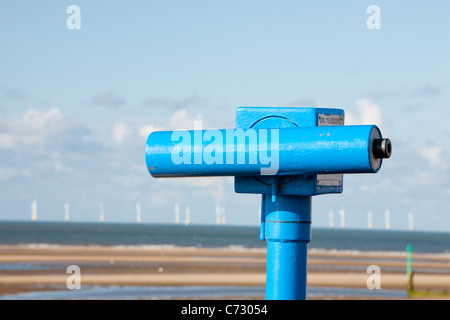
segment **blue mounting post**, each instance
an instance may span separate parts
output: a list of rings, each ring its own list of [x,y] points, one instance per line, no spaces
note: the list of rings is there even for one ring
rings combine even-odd
[[[340,109],[322,108],[287,108],[239,107],[236,114],[236,129],[152,132],[146,141],[146,162],[148,170],[153,177],[235,176],[235,193],[245,193],[262,194],[262,205],[260,239],[267,241],[267,261],[266,298],[279,300],[306,299],[307,259],[307,246],[311,239],[311,196],[332,193],[341,193],[343,189],[343,173],[377,173],[381,166],[382,159],[391,157],[392,147],[389,139],[383,139],[380,131],[375,125],[357,126],[344,126],[344,111]]]
[[[266,299],[271,300],[306,300],[307,251],[307,246],[311,238],[311,197],[307,196],[279,196],[277,202],[272,202],[269,196],[263,194],[263,199],[265,211],[265,233],[264,237],[267,241],[267,264],[266,287]]]

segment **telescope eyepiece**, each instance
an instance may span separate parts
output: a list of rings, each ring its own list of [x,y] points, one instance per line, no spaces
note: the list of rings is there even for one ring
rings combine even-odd
[[[373,153],[375,158],[390,158],[390,157],[392,153],[392,144],[390,140],[388,139],[375,139],[373,142]]]

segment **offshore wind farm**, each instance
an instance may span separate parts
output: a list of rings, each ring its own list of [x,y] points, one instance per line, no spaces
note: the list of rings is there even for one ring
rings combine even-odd
[[[214,210],[215,221],[211,220],[208,222],[199,223],[202,225],[223,225],[227,224],[225,212],[225,206],[218,204],[215,205]],[[142,209],[141,202],[137,201],[135,208],[136,216],[135,223],[161,224],[161,222],[153,221],[151,219],[151,214],[148,215],[149,219],[142,221]],[[403,224],[396,227],[396,230],[405,230],[414,231],[413,212],[408,212]],[[374,229],[374,217],[373,211],[367,211],[367,221],[366,228],[363,224],[359,225],[352,224],[351,229],[365,229],[370,230]],[[64,205],[64,216],[63,220],[66,222],[84,222],[89,223],[89,221],[77,220],[76,215],[71,218],[70,211],[70,205],[66,202]],[[383,229],[387,231],[391,229],[391,213],[389,209],[384,210],[384,226],[376,228],[378,230]],[[38,221],[38,204],[36,199],[33,199],[30,206],[31,212],[31,221]],[[339,216],[338,224],[340,229],[346,229],[346,214],[345,209],[338,210]],[[184,208],[184,217],[183,224],[187,225],[191,224],[191,207],[187,204]],[[174,224],[181,224],[180,204],[174,204]],[[335,229],[335,218],[334,211],[330,210],[328,213],[328,229]],[[105,214],[103,202],[98,204],[99,212],[98,222],[103,223],[105,222]],[[256,223],[259,227],[260,224],[260,211],[259,209]],[[58,222],[58,220],[43,219],[48,222]],[[121,221],[125,223],[132,223],[131,219],[130,221]],[[354,213],[354,215],[359,215],[363,213]],[[114,223],[120,223],[118,220]],[[379,215],[378,213],[378,219],[380,222]]]

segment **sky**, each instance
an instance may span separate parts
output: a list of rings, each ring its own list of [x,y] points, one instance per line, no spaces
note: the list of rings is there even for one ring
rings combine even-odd
[[[376,124],[393,143],[393,153],[377,174],[344,175],[344,193],[313,197],[313,227],[327,227],[329,211],[334,211],[336,225],[339,210],[345,210],[347,228],[367,228],[367,212],[372,211],[374,229],[384,229],[384,210],[390,210],[391,229],[408,230],[408,213],[414,213],[414,230],[450,232],[450,25],[448,21],[450,2],[443,1],[250,1],[20,1],[5,1],[0,12],[0,220],[31,220],[31,202],[36,198],[40,221],[64,221],[64,204],[69,203],[71,221],[98,221],[102,203],[106,222],[136,222],[136,203],[140,203],[144,223],[174,223],[174,204],[179,204],[182,212],[189,205],[192,224],[214,224],[217,203],[225,208],[227,224],[257,226],[259,222],[260,195],[234,194],[233,177],[220,178],[154,179],[147,172],[144,155],[146,138],[151,131],[193,127],[196,120],[203,120],[203,128],[235,128],[235,109],[240,106],[313,106],[345,109],[345,124]],[[379,28],[369,28],[374,12],[366,9],[377,4]],[[70,5],[79,6],[79,28],[69,28],[75,21]]]

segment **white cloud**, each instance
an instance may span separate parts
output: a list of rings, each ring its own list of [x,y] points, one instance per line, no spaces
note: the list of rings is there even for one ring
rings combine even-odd
[[[10,168],[0,168],[0,180],[6,180],[10,179],[16,175],[16,171]]]
[[[57,107],[45,110],[29,109],[19,116],[0,118],[0,156],[2,168],[0,172],[0,180],[12,179],[22,176],[28,177],[32,175],[36,178],[55,173],[80,173],[74,169],[76,164],[87,160],[99,153],[101,145],[92,139],[92,135],[85,125],[71,119],[66,119],[61,111]]]
[[[58,125],[64,117],[62,113],[59,109],[55,108],[50,109],[42,112],[34,109],[30,109],[26,111],[22,118],[25,125],[29,128],[34,131],[45,131],[49,130],[56,125]]]
[[[437,146],[430,146],[432,147],[425,148],[421,150],[420,151],[420,155],[424,158],[428,160],[431,166],[443,170],[447,168],[447,164],[443,157],[443,151],[441,147]]]
[[[42,145],[48,136],[67,129],[66,123],[64,123],[64,117],[61,111],[55,107],[44,111],[40,111],[33,109],[29,109],[20,117],[3,119],[0,123],[0,127],[5,133],[0,133],[0,149],[14,149],[32,145],[36,147]]]
[[[180,126],[179,123],[184,123],[187,121],[185,120],[187,117],[187,113],[186,109],[182,109],[175,111],[172,115],[168,125],[170,127],[178,127]]]
[[[203,121],[203,114],[196,114],[194,117],[190,116],[186,109],[181,109],[174,112],[167,123],[167,125],[160,126],[152,124],[145,125],[139,127],[139,135],[145,139],[149,136],[151,132],[155,131],[159,131],[170,130],[170,131],[177,130],[190,130],[194,129],[194,121]],[[207,129],[204,124],[202,129]]]
[[[139,135],[144,138],[147,139],[151,132],[156,131],[162,130],[159,127],[152,124],[148,124],[150,125],[141,126],[139,129]]]
[[[192,117],[187,113],[186,109],[181,109],[176,111],[172,114],[171,118],[168,123],[168,127],[172,130],[180,130],[185,129],[190,130],[194,129],[194,121],[203,121],[203,115],[201,114],[197,114],[193,117]]]
[[[378,126],[378,127],[382,126],[382,115],[381,108],[370,100],[368,99],[358,99],[356,102],[358,109],[359,113],[359,117],[354,115],[348,111],[346,114],[346,119],[345,123],[348,125],[370,125],[374,124]]]
[[[72,173],[74,172],[73,169],[67,166],[62,162],[58,160],[55,160],[53,163],[53,168],[55,173],[61,173],[63,172],[68,173]]]
[[[440,183],[441,177],[435,172],[429,170],[425,170],[421,169],[423,170],[415,170],[411,172],[409,176],[403,178],[406,184],[413,187],[416,186],[430,186],[435,185]]]
[[[0,180],[9,180],[16,177],[17,176],[22,176],[29,177],[31,176],[31,172],[29,170],[0,167]]]
[[[360,99],[356,101],[360,114],[360,120],[361,124],[365,125],[370,124],[376,124],[380,126],[382,125],[382,118],[381,109],[379,106],[367,99]]]
[[[353,113],[346,111],[345,114],[345,125],[360,125],[359,120]]]
[[[14,147],[14,144],[15,140],[13,135],[9,134],[0,134],[0,149],[10,149]]]
[[[0,149],[14,149],[29,145],[38,145],[42,140],[40,136],[39,135],[35,135],[29,134],[30,135],[19,134],[15,134],[8,133],[4,134],[0,134]]]
[[[113,128],[113,133],[112,131],[114,141],[118,144],[120,144],[124,141],[125,137],[129,134],[129,130],[127,126],[125,124],[121,123],[116,123]]]

